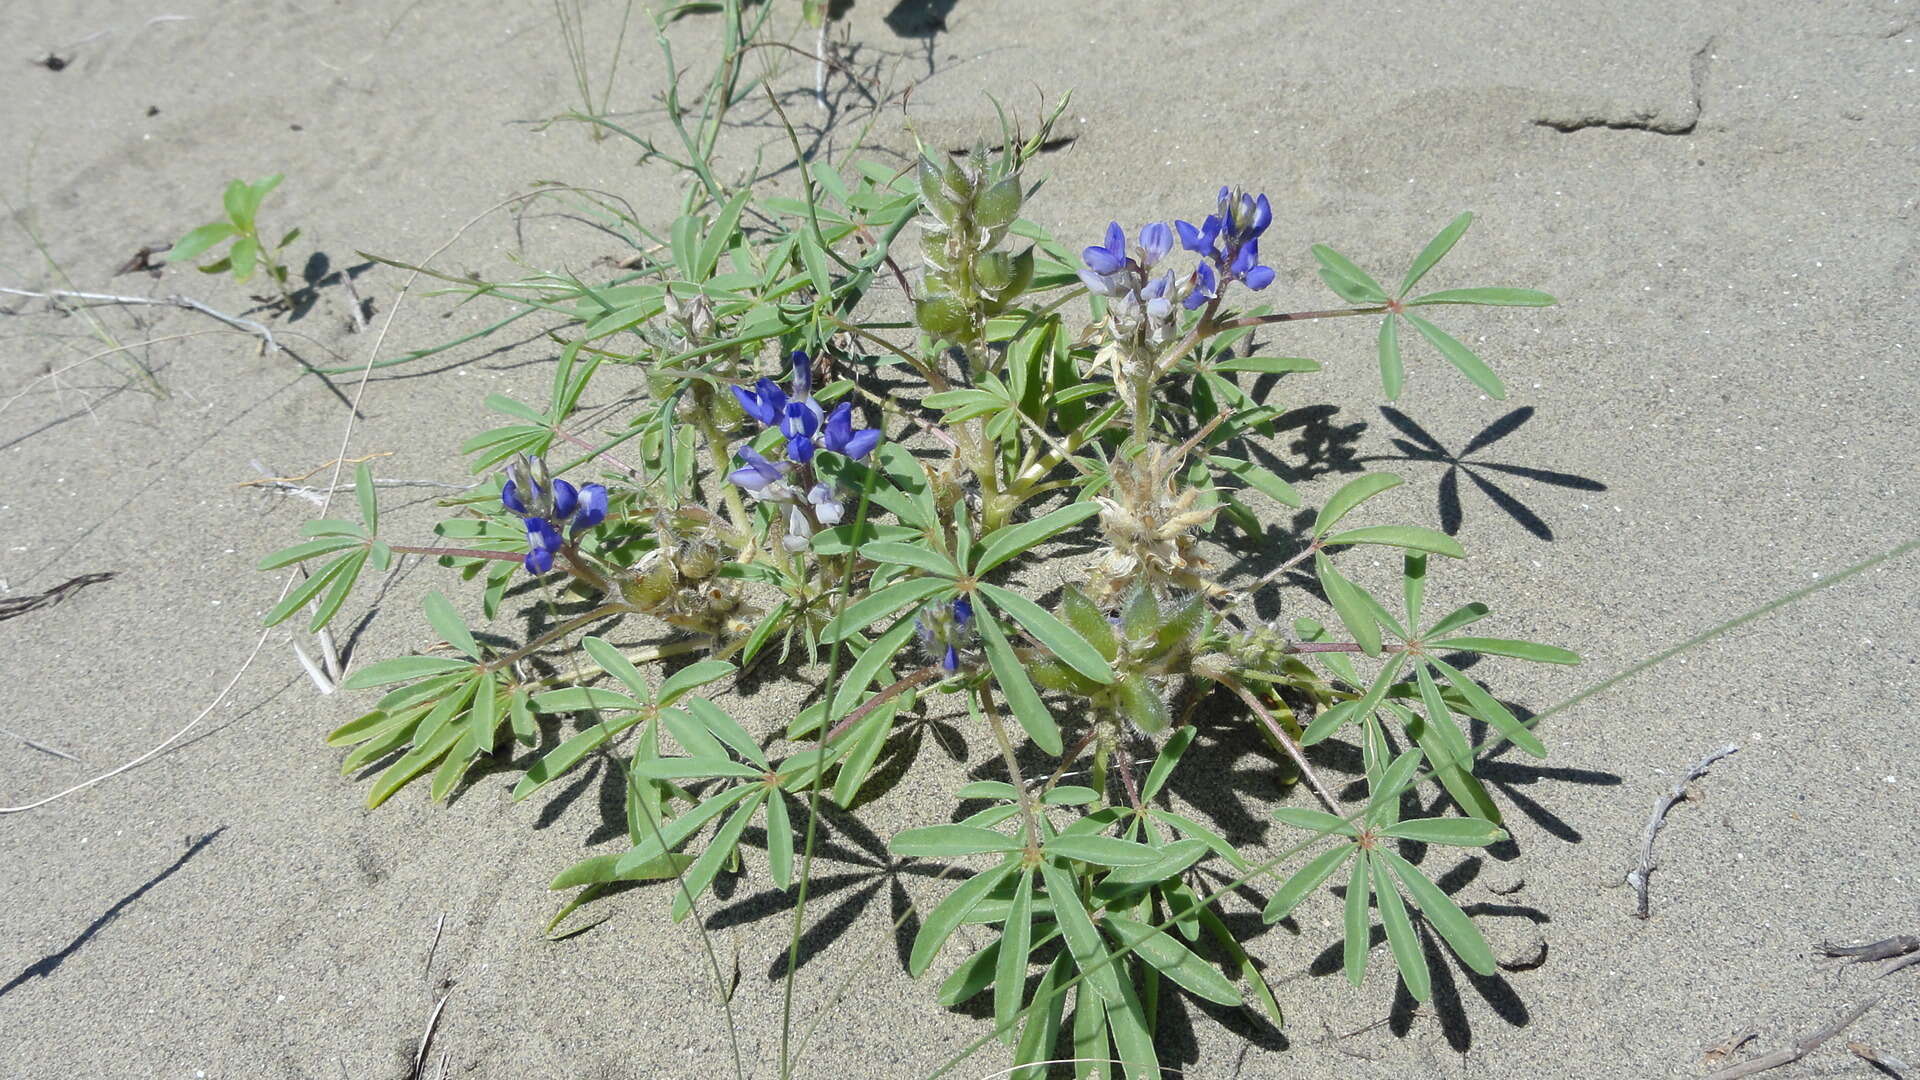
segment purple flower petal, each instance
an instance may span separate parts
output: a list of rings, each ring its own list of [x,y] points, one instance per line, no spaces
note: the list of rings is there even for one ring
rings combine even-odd
[[[965,596],[953,600],[952,610],[956,624],[963,629],[970,624],[974,616],[974,611],[971,603]]]
[[[606,488],[599,484],[587,484],[579,489],[579,509],[572,523],[571,532],[576,535],[591,529],[606,519],[608,506],[608,494]]]
[[[1256,266],[1244,277],[1244,282],[1249,289],[1257,291],[1262,290],[1269,286],[1275,279],[1275,271],[1269,266]]]
[[[958,653],[954,646],[948,645],[945,650],[942,660],[942,668],[949,673],[956,672],[960,665]]]
[[[853,433],[844,447],[839,451],[852,460],[860,460],[870,454],[882,439],[882,433],[876,429],[863,429]]]
[[[786,451],[787,460],[801,464],[805,464],[811,461],[815,455],[816,447],[813,439],[808,435],[789,436]]]
[[[819,429],[821,417],[819,406],[809,399],[790,401],[786,406],[780,424],[780,431],[790,439],[809,438]]]
[[[524,517],[529,513],[518,494],[514,480],[508,479],[504,484],[501,494],[501,500],[504,507],[517,515]]]
[[[1176,220],[1174,226],[1178,234],[1181,245],[1185,250],[1204,255],[1210,253],[1211,243],[1203,243],[1202,230],[1183,220]]]
[[[1255,238],[1265,231],[1272,219],[1271,205],[1267,196],[1263,193],[1256,199],[1249,231]]]
[[[571,517],[578,506],[578,490],[568,481],[557,479],[553,481],[554,494],[553,507],[555,520],[564,521]]]
[[[728,480],[746,491],[758,494],[772,484],[780,481],[784,474],[782,469],[770,462],[750,446],[742,446],[736,453],[745,462],[744,466],[729,473]]]
[[[812,383],[812,360],[804,350],[795,350],[790,354],[789,362],[793,372],[792,385],[794,398],[804,398],[810,396]]]
[[[1172,230],[1165,224],[1156,222],[1145,225],[1140,229],[1139,242],[1143,268],[1150,268],[1167,254],[1171,249],[1174,239]]]

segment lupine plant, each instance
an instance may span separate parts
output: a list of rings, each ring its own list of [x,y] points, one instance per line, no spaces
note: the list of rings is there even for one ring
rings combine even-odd
[[[1304,527],[1272,531],[1303,499],[1278,471],[1272,425],[1318,362],[1263,352],[1261,336],[1292,320],[1374,317],[1384,393],[1401,393],[1403,322],[1490,397],[1505,392],[1490,367],[1425,316],[1475,305],[1546,305],[1546,294],[1502,287],[1413,292],[1467,230],[1463,213],[1419,252],[1394,293],[1331,248],[1312,249],[1321,279],[1348,307],[1277,312],[1267,305],[1300,286],[1260,244],[1279,209],[1266,196],[1223,187],[1188,219],[1089,228],[1078,257],[1022,215],[1051,117],[1035,135],[957,156],[925,151],[912,169],[808,163],[798,197],[717,190],[671,224],[664,259],[607,286],[561,275],[519,286],[543,310],[569,313],[546,407],[495,395],[486,404],[509,419],[463,445],[484,486],[451,501],[436,544],[393,545],[381,532],[369,474],[361,472],[362,522],[320,521],[262,566],[318,565],[268,620],[313,608],[313,627],[335,618],[362,568],[421,552],[476,586],[483,635],[435,590],[424,613],[442,643],[360,668],[345,686],[386,692],[331,736],[349,773],[373,769],[369,806],[431,772],[431,796],[444,799],[477,767],[519,769],[514,799],[530,797],[592,759],[615,761],[625,794],[627,841],[561,872],[551,887],[580,890],[562,916],[619,882],[668,879],[662,898],[676,921],[694,912],[721,874],[744,874],[786,891],[805,878],[828,802],[858,812],[885,750],[916,716],[948,717],[988,736],[997,754],[953,799],[985,807],[899,832],[890,851],[972,869],[922,913],[907,969],[930,971],[963,923],[995,928],[984,949],[947,959],[939,1002],[991,996],[992,1027],[1023,1077],[1064,1056],[1132,1077],[1159,1076],[1155,1016],[1169,993],[1284,1017],[1256,952],[1215,910],[1229,884],[1271,887],[1264,918],[1278,922],[1331,880],[1345,886],[1345,974],[1361,981],[1377,919],[1408,994],[1423,1001],[1431,988],[1422,924],[1472,972],[1493,970],[1486,941],[1407,845],[1486,846],[1505,837],[1464,722],[1539,756],[1546,747],[1467,667],[1481,656],[1574,664],[1570,651],[1467,631],[1491,613],[1474,603],[1434,617],[1424,603],[1430,561],[1466,555],[1449,535],[1388,519],[1374,500],[1401,479],[1364,473],[1331,492]],[[1184,801],[1181,763],[1203,733],[1267,749],[1290,782],[1271,791],[1275,858],[1257,865]],[[611,419],[580,414],[582,391],[609,371],[629,371],[645,400]],[[745,687],[770,678],[812,680],[798,717],[769,718]],[[1345,554],[1384,547],[1402,552],[1391,604]],[[914,323],[884,322],[869,297],[881,275],[910,291]],[[1360,760],[1365,798],[1344,802],[1324,778],[1338,760]],[[901,236],[917,225],[924,274],[910,275]],[[1428,779],[1444,794],[1436,803],[1407,797]],[[1321,754],[1331,741],[1358,748],[1348,759]]]

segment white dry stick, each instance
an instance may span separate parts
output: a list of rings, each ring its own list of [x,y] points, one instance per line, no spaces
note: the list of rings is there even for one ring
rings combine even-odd
[[[441,996],[433,1008],[418,1048],[409,1080],[421,1080],[423,1066],[442,1012],[453,991],[449,990],[446,994]]]
[[[817,105],[824,112],[830,111],[829,100],[826,93],[828,34],[829,17],[823,9],[817,35],[815,63],[815,90]]]
[[[1668,813],[1674,805],[1686,799],[1689,784],[1705,776],[1710,766],[1741,749],[1737,744],[1729,744],[1710,753],[1696,763],[1671,791],[1659,799],[1644,832],[1639,866],[1627,874],[1626,882],[1636,890],[1636,903],[1635,918],[1649,919],[1649,903],[1648,892],[1651,873],[1657,864],[1654,858],[1654,843]]]
[[[14,295],[52,300],[79,300],[97,303],[137,306],[171,306],[195,311],[260,338],[265,351],[280,351],[280,347],[268,327],[258,322],[226,314],[192,298],[176,295],[164,297],[138,297],[64,290],[32,291],[0,286],[0,294]]]
[[[1828,1026],[1811,1033],[1780,1049],[1725,1068],[1710,1074],[1705,1080],[1736,1080],[1798,1061],[1817,1049],[1828,1040],[1846,1028],[1879,1003],[1882,998],[1876,997],[1866,1000],[1843,1014]]]

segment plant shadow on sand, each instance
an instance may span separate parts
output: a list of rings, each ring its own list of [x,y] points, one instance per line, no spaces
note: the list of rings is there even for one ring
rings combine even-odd
[[[179,870],[223,833],[228,826],[223,825],[193,840],[175,861],[116,902],[90,924],[66,946],[31,963],[0,988],[0,998],[34,978],[50,978],[63,963],[149,891]]]

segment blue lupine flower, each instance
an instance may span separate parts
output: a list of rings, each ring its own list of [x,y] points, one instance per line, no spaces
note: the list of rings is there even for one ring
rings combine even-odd
[[[755,389],[751,391],[736,385],[731,390],[747,414],[764,426],[770,426],[777,423],[787,404],[787,396],[772,379],[762,376],[755,385]]]
[[[864,429],[856,431],[852,426],[852,405],[848,402],[841,402],[828,417],[824,425],[823,440],[826,448],[854,460],[859,460],[871,453],[881,439],[881,433],[876,429]]]
[[[789,401],[780,423],[780,430],[787,439],[787,459],[802,464],[811,461],[815,451],[814,435],[821,425],[821,408],[809,397]]]
[[[957,672],[963,664],[962,651],[969,643],[974,611],[969,599],[962,597],[947,603],[929,603],[915,619],[921,642],[930,654],[938,657],[942,670],[949,674]]]
[[[1272,217],[1270,202],[1264,194],[1254,197],[1223,186],[1219,193],[1216,213],[1208,216],[1199,227],[1183,220],[1175,223],[1183,247],[1212,261],[1212,268],[1204,264],[1195,271],[1192,288],[1184,305],[1191,310],[1216,297],[1227,282],[1238,281],[1256,292],[1270,286],[1275,276],[1272,268],[1258,264],[1258,239],[1270,224]]]
[[[1077,274],[1092,293],[1104,296],[1119,296],[1135,290],[1147,271],[1172,249],[1173,233],[1164,223],[1152,223],[1142,226],[1132,259],[1128,257],[1125,234],[1117,222],[1110,222],[1103,244],[1085,248],[1081,254],[1085,267]]]
[[[549,478],[544,462],[522,454],[519,460],[507,468],[508,478],[502,487],[501,500],[504,507],[522,518],[527,531],[529,550],[522,563],[530,573],[541,574],[552,569],[555,555],[568,543],[563,531],[575,538],[606,519],[609,495],[603,485],[589,484],[577,488],[566,480]]]
[[[760,498],[774,485],[784,483],[785,473],[791,466],[784,462],[777,465],[769,461],[750,446],[743,446],[736,452],[746,464],[728,474],[729,481]]]

